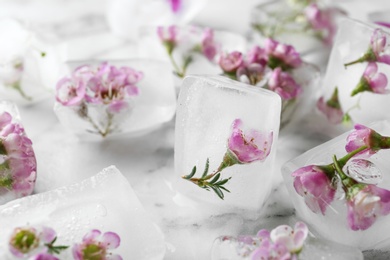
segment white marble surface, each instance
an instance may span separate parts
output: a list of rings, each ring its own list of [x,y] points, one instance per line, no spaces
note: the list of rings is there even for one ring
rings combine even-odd
[[[302,123],[292,124],[282,131],[278,145],[277,158],[273,191],[263,208],[261,214],[255,217],[244,215],[239,212],[206,218],[192,215],[197,211],[177,206],[172,200],[175,194],[169,186],[175,176],[173,167],[174,131],[174,120],[159,129],[140,137],[128,138],[124,135],[120,137],[108,138],[104,140],[84,140],[65,130],[59,123],[53,112],[53,99],[48,99],[40,103],[19,107],[24,126],[33,142],[38,162],[38,178],[35,192],[39,193],[72,183],[78,182],[95,174],[110,165],[114,165],[126,176],[138,197],[155,222],[164,233],[167,247],[165,259],[208,259],[212,240],[221,235],[255,234],[260,228],[271,228],[281,224],[294,222],[294,210],[282,182],[280,167],[288,160],[329,139],[326,135],[318,133],[327,129],[311,126],[311,122],[320,120],[313,115],[304,119]],[[43,19],[41,10],[28,3],[22,18],[15,4],[23,4],[27,1],[2,1],[0,3],[0,16],[14,15],[24,19],[31,19],[33,26],[51,30],[59,39],[68,42],[68,59],[79,59],[98,58],[105,59],[128,58],[137,56],[135,44],[125,39],[117,38],[110,34],[104,17],[105,9],[105,1],[85,1],[78,3],[74,1],[55,1],[66,5],[65,12],[62,16],[56,16],[54,12],[60,13],[56,6],[47,5],[50,1],[38,0],[30,1],[46,7],[53,14]],[[235,16],[245,15],[249,7],[235,9],[238,1],[211,0],[204,11],[195,18],[195,22],[225,29],[231,28],[245,35],[246,19],[229,20],[224,16],[213,15],[221,4],[225,4],[224,13],[234,10],[239,13]],[[387,0],[368,1],[364,0],[346,1],[339,2],[354,18],[365,19],[367,12],[390,6]],[[390,253],[365,252],[365,259],[390,259]],[[246,1],[248,5],[257,1]]]

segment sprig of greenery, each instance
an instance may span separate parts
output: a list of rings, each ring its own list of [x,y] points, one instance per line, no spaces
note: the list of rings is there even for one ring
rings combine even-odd
[[[196,173],[196,166],[194,166],[190,174],[182,176],[183,179],[187,180],[192,182],[201,188],[202,188],[209,191],[213,190],[218,197],[223,200],[224,199],[224,195],[223,191],[229,192],[231,192],[222,185],[224,185],[232,178],[230,177],[225,179],[221,178],[221,173],[217,171],[208,175],[209,167],[209,159],[207,158],[205,166],[205,168],[201,177],[199,178],[194,178],[194,177]]]
[[[55,246],[54,243],[56,242],[57,238],[56,236],[50,243],[45,244],[45,245],[48,249],[48,253],[51,254],[60,254],[61,252],[61,251],[65,250],[70,247],[68,246]]]

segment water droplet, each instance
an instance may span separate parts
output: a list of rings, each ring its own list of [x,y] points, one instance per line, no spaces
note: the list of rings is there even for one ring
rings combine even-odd
[[[107,211],[106,207],[101,204],[97,204],[96,208],[97,212],[96,212],[98,215],[103,217],[107,215]]]
[[[375,185],[381,182],[383,177],[381,172],[379,168],[373,163],[370,161],[366,159],[356,158],[357,159],[352,159],[345,165],[344,169],[343,169],[347,176],[348,176],[358,182],[366,184],[373,184]]]

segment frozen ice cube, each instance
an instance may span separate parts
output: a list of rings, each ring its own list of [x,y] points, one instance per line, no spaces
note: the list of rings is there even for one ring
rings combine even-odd
[[[341,24],[330,57],[323,83],[321,92],[321,96],[327,101],[329,100],[336,87],[338,88],[338,98],[342,111],[349,114],[353,122],[365,124],[380,120],[390,119],[389,115],[387,112],[390,108],[389,97],[387,93],[382,94],[369,91],[364,91],[352,96],[352,92],[358,85],[361,81],[364,73],[368,67],[368,61],[358,63],[345,67],[344,64],[357,60],[365,54],[370,48],[371,44],[370,42],[377,28],[382,28],[381,33],[389,39],[390,35],[388,31],[378,25],[368,24],[358,21],[350,19],[345,19]],[[390,66],[381,62],[374,62],[377,66],[377,72],[369,76],[375,79],[380,72],[386,77],[390,77]],[[384,45],[384,52],[388,54],[390,46]]]
[[[299,255],[299,259],[304,260],[320,259],[323,260],[363,260],[363,254],[356,248],[349,246],[343,245],[327,240],[315,238],[309,235],[309,236],[305,242],[302,250]],[[254,236],[240,236],[236,237],[230,236],[222,236],[217,238],[214,242],[211,253],[211,260],[237,260],[252,259],[251,254],[259,245],[258,238]]]
[[[107,9],[107,20],[112,32],[117,35],[135,40],[139,40],[137,38],[140,27],[145,26],[170,25],[173,24],[187,24],[203,7],[206,1],[204,0],[186,0],[177,2],[169,1],[161,1],[149,0],[140,2],[135,0],[127,1],[129,0],[114,0],[116,1],[111,1]],[[175,5],[174,3],[180,3]]]
[[[65,51],[64,45],[54,40],[52,35],[47,35],[39,34],[28,29],[22,24],[15,20],[2,18],[0,21],[0,38],[5,39],[0,45],[0,58],[2,61],[0,65],[0,93],[4,99],[8,99],[21,104],[25,104],[42,100],[49,97],[53,92],[56,80],[58,76],[61,64]]]
[[[362,250],[375,249],[384,249],[389,248],[390,242],[390,215],[378,215],[372,225],[365,229],[353,230],[348,223],[348,216],[346,194],[339,186],[332,201],[327,201],[325,196],[321,197],[326,208],[323,214],[317,207],[313,212],[305,202],[304,198],[298,194],[294,187],[294,179],[290,174],[302,167],[312,165],[327,165],[331,163],[334,154],[337,158],[341,158],[347,154],[345,150],[347,132],[333,139],[310,150],[288,162],[282,168],[282,172],[284,181],[296,210],[297,216],[312,226],[312,231],[325,238],[339,243],[358,247]],[[382,150],[377,153],[369,157],[370,167],[377,165],[372,172],[372,176],[376,176],[380,171],[382,174],[383,181],[377,180],[379,188],[390,190],[390,178],[389,174],[390,166],[389,160],[390,150]],[[369,126],[379,133],[386,136],[390,136],[390,123],[387,121],[381,121]],[[368,159],[367,158],[360,156],[355,157],[359,158]],[[332,181],[338,181],[333,178]],[[333,184],[341,184],[337,182]]]
[[[336,8],[322,4],[308,5],[281,0],[279,1],[268,1],[257,6],[251,13],[251,20],[253,31],[254,40],[258,42],[265,38],[270,37],[287,44],[293,45],[301,54],[306,61],[314,63],[326,64],[327,60],[333,40],[334,35],[337,29],[337,24],[342,12]],[[322,19],[319,23],[317,18],[313,18],[311,14],[315,12]]]
[[[0,238],[0,259],[9,259],[8,242],[10,236],[15,227],[41,225],[53,228],[57,233],[57,245],[67,245],[71,246],[75,243],[81,241],[83,236],[92,229],[98,229],[104,232],[111,231],[117,233],[121,239],[121,245],[114,251],[126,259],[163,259],[165,248],[163,235],[157,226],[153,224],[125,177],[112,165],[91,178],[78,183],[13,201],[0,207],[0,227],[2,231]],[[70,249],[61,254],[60,259],[72,259]]]
[[[279,129],[281,100],[278,95],[270,91],[254,87],[219,76],[189,76],[184,80],[178,102],[175,135],[175,173],[177,177],[173,188],[179,192],[177,201],[189,199],[185,204],[195,206],[206,214],[226,212],[234,212],[238,210],[259,211],[270,192],[273,175],[273,165]],[[224,195],[224,202],[212,191],[217,185],[205,185],[210,191],[201,188],[193,183],[203,184],[195,179],[201,177],[208,159],[209,169],[208,174],[213,174],[216,178],[216,171],[220,171],[220,178],[216,184],[224,179],[232,178],[224,186],[229,192],[221,190]],[[180,176],[189,175],[195,165],[198,172],[190,180],[184,179]],[[221,165],[222,160],[228,164],[227,167]],[[212,178],[205,178],[206,182],[212,182]],[[236,141],[243,145],[238,145]]]
[[[176,98],[172,74],[167,64],[163,62],[153,60],[135,59],[124,61],[113,61],[108,64],[118,67],[127,66],[143,73],[143,78],[136,84],[139,90],[139,95],[132,97],[132,109],[117,113],[112,120],[112,133],[127,133],[133,135],[143,134],[159,127],[163,124],[171,120],[174,115],[176,106]],[[71,106],[63,106],[56,102],[55,111],[61,123],[70,130],[77,133],[98,132],[91,122],[80,116],[79,109],[75,109]],[[92,119],[99,128],[103,129],[107,126],[109,121],[107,117],[106,108],[101,105],[92,105],[88,109]],[[96,61],[74,61],[67,63],[69,71],[63,74],[70,75],[70,71],[72,71],[79,66],[88,64],[97,67],[100,62]]]
[[[178,72],[182,72],[182,68],[187,57],[191,56],[191,61],[184,73],[185,75],[196,74],[204,74],[217,75],[222,73],[222,71],[217,63],[219,54],[223,52],[239,51],[243,52],[246,51],[247,43],[246,39],[242,36],[238,34],[226,31],[218,30],[212,30],[212,45],[216,47],[215,57],[209,60],[200,50],[203,38],[207,29],[196,26],[174,26],[177,29],[175,38],[176,44],[172,52],[172,58],[171,60],[165,46],[159,37],[157,31],[157,27],[143,27],[140,33],[140,40],[139,49],[140,57],[147,58],[156,58],[170,62],[172,71]],[[183,78],[176,77],[175,86],[179,88]],[[172,59],[176,63],[174,66]],[[169,28],[166,25],[164,29]]]

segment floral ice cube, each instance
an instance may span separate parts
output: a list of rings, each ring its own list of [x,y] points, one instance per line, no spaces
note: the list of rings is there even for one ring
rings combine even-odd
[[[366,24],[362,22],[350,19],[345,19],[340,25],[339,32],[336,37],[334,46],[331,53],[326,73],[317,105],[319,113],[331,123],[336,125],[348,121],[356,123],[368,124],[375,121],[389,119],[389,116],[387,112],[389,104],[388,99],[389,87],[388,78],[390,74],[390,45],[389,47],[390,34],[387,28],[372,24]]]
[[[221,73],[222,71],[217,64],[222,52],[235,51],[244,51],[247,43],[245,38],[237,34],[225,31],[213,30],[210,28],[203,28],[195,26],[173,26],[145,27],[141,32],[140,56],[150,58],[158,58],[170,62],[173,72],[177,77],[176,87],[180,87],[182,81],[181,79],[190,74],[207,74],[216,75]]]
[[[252,27],[256,34],[266,38],[270,37],[282,42],[293,45],[297,50],[303,54],[305,60],[312,62],[321,60],[320,61],[325,63],[337,29],[337,20],[345,12],[335,7],[327,6],[322,3],[318,3],[314,1],[288,1],[280,0],[265,3],[258,5],[251,14],[252,20]]]
[[[189,76],[184,80],[179,99],[179,106],[177,111],[175,141],[175,169],[177,180],[174,186],[178,192],[191,200],[193,204],[204,208],[207,214],[214,211],[221,212],[237,209],[242,209],[259,212],[270,191],[273,174],[273,164],[280,120],[280,97],[273,92],[251,86],[219,76]],[[211,204],[213,209],[206,210]]]
[[[140,134],[155,129],[172,118],[175,112],[175,93],[172,80],[172,75],[165,63],[148,60],[131,60],[120,62],[103,62],[99,64],[95,62],[68,62],[69,67],[74,71],[58,81],[57,86],[55,111],[61,123],[65,126],[77,133],[91,133],[105,136],[117,133],[123,133]]]
[[[352,132],[348,132],[313,149],[286,163],[282,169],[283,178],[295,207],[297,215],[311,225],[315,233],[329,240],[357,247],[362,250],[387,248],[390,244],[390,178],[388,174],[390,166],[388,160],[390,144],[390,124],[386,120],[367,127],[358,124]]]
[[[60,251],[59,259],[73,259],[72,250],[77,252],[80,247],[91,245],[95,241],[101,241],[101,243],[112,243],[107,250],[120,256],[124,259],[163,259],[165,248],[163,236],[159,230],[152,222],[126,179],[115,167],[111,166],[91,178],[78,183],[47,192],[41,193],[11,202],[0,207],[0,212],[2,236],[0,238],[0,259],[6,259],[12,255],[7,244],[17,228],[22,227],[26,229],[44,226],[49,227],[56,232],[56,244],[69,246],[69,249]],[[89,252],[93,251],[97,247],[89,246]],[[120,247],[118,244],[120,238]]]
[[[14,19],[0,19],[0,38],[3,39],[0,45],[0,58],[2,61],[0,65],[0,92],[3,98],[6,98],[22,104],[38,101],[48,97],[53,91],[53,87],[59,72],[64,49],[63,45],[57,43],[45,35],[39,35],[30,30]]]
[[[6,101],[0,101],[0,152],[1,156],[0,173],[0,205],[1,205],[11,200],[29,195],[33,192],[37,173],[37,163],[31,140],[27,136],[23,127],[20,122],[20,118],[19,113],[15,105]]]
[[[141,2],[134,0],[115,0],[110,2],[107,14],[108,22],[112,32],[120,36],[135,40],[137,39],[140,28],[144,26],[152,26],[178,24],[186,24],[191,21],[194,16],[202,9],[206,1],[204,0],[179,0],[157,1],[149,0]]]

